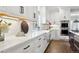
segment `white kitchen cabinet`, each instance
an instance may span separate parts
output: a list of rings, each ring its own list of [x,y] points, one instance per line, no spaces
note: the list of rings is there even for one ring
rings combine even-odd
[[[47,47],[48,45],[48,41],[47,34],[43,34],[41,35],[36,37],[32,39],[27,41],[14,46],[9,48],[3,49],[5,50],[0,51],[2,53],[43,53]]]
[[[28,41],[17,45],[13,47],[8,48],[0,52],[7,53],[20,53],[25,52],[29,52],[29,49],[31,52],[31,47],[32,43],[31,43]]]
[[[34,45],[35,43],[34,47],[36,49],[32,51],[35,53],[43,53],[47,47],[49,43],[48,40],[49,40],[49,36],[48,35],[50,34],[46,33],[44,34],[43,34],[39,36],[34,39]]]
[[[50,30],[50,40],[56,39],[55,38],[55,33],[53,29],[51,32]]]
[[[51,31],[50,32],[50,40],[54,40],[52,39],[56,40],[54,39],[59,39],[58,30],[53,30]]]
[[[51,40],[50,39],[50,32],[47,33],[46,32],[44,36],[47,41]]]
[[[44,36],[41,36],[36,38],[38,40],[34,43],[36,44],[35,51],[36,53],[40,52],[39,53],[43,52],[41,46],[42,48],[42,42],[44,38],[42,37]]]
[[[58,40],[59,38],[59,30],[55,30],[55,35],[54,39]]]
[[[36,46],[35,52],[39,52],[40,53],[44,52],[47,47],[49,42],[48,43],[48,39],[46,35],[48,34],[44,34],[36,38],[38,40],[34,43],[38,44]]]
[[[42,48],[41,46],[42,51],[45,51],[46,50],[45,47],[46,49],[49,43],[49,39],[47,35],[48,34],[44,34],[44,38],[42,42]]]

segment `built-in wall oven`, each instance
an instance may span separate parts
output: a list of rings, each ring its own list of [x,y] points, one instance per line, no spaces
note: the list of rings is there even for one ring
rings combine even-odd
[[[61,35],[64,36],[68,36],[69,30],[69,21],[67,20],[62,20],[61,23]]]

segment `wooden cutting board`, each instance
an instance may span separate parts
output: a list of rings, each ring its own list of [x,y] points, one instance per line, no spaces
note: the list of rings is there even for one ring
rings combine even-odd
[[[21,30],[22,32],[27,33],[29,29],[29,27],[26,21],[22,21],[21,26]]]

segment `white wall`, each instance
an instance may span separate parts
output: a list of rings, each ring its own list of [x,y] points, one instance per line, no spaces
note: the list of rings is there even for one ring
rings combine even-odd
[[[14,16],[24,16],[30,20],[34,20],[34,18],[33,18],[34,15],[33,14],[35,12],[35,9],[36,7],[33,7],[33,6],[24,6],[24,14],[20,14],[20,7],[19,6],[0,6],[0,13],[2,11],[2,12],[7,12],[7,13],[10,13],[11,15],[14,15]],[[12,33],[17,33],[18,31],[20,31],[20,24],[18,22],[15,22],[15,21],[10,21],[13,22],[14,25],[12,25],[12,29],[9,32],[11,32],[11,35]],[[30,21],[32,23],[29,25],[29,27],[32,27],[31,30],[33,29],[32,21]],[[11,31],[12,31],[12,32]]]
[[[0,11],[11,13],[12,15],[19,16],[25,16],[29,19],[33,19],[34,8],[36,7],[30,6],[24,6],[24,14],[20,14],[20,7],[18,6],[0,6]]]

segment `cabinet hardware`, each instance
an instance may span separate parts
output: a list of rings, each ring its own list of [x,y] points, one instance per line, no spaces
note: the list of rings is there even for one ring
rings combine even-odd
[[[46,39],[45,37],[44,40]]]
[[[2,54],[4,51],[1,51]]]
[[[30,47],[30,45],[28,45],[28,46],[24,48],[24,50]]]
[[[41,39],[42,38],[38,39],[41,40]]]
[[[42,45],[37,46],[40,48],[41,46]]]
[[[32,14],[34,15],[33,18],[36,18],[36,13]]]
[[[23,14],[24,14],[24,7],[22,6],[20,6],[20,13]]]

